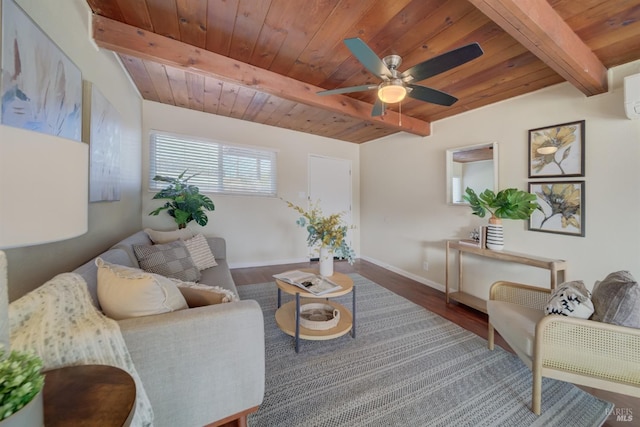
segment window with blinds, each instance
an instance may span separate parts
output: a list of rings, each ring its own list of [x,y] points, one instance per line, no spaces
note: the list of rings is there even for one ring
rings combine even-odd
[[[219,142],[157,132],[152,132],[150,138],[150,156],[149,181],[151,190],[159,190],[164,187],[164,183],[152,180],[157,175],[170,176],[174,177],[186,170],[186,176],[197,175],[188,181],[192,184],[198,186],[201,192],[267,196],[277,195],[276,180],[276,152],[248,147],[225,144]]]

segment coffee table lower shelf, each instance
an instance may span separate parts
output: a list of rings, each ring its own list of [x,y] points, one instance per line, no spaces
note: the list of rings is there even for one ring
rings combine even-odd
[[[353,323],[352,318],[352,313],[343,305],[333,301],[322,301],[323,304],[327,304],[339,310],[340,314],[340,319],[338,323],[335,327],[325,330],[315,330],[299,326],[299,338],[309,340],[327,340],[340,337],[351,331]],[[283,332],[295,338],[296,334],[296,301],[291,301],[281,306],[276,312],[275,318],[278,326]],[[300,305],[307,303],[317,303],[318,299],[301,299]]]

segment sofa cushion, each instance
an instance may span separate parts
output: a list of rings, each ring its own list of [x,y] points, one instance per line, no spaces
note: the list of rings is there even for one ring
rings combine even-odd
[[[206,239],[203,234],[198,234],[192,238],[184,240],[184,242],[196,266],[200,270],[202,270],[213,267],[218,265]]]
[[[529,364],[532,359],[535,339],[535,330],[537,322],[545,316],[544,311],[512,303],[502,301],[490,300],[487,303],[487,310],[489,317],[489,321],[509,345],[519,356],[529,358]]]
[[[212,286],[219,286],[232,292],[237,295],[238,293],[228,265],[226,260],[217,259],[218,266],[206,269],[201,272],[201,278],[199,283]]]
[[[211,286],[190,282],[177,282],[176,284],[179,290],[182,294],[190,308],[205,306],[209,305],[239,301],[239,299],[235,293],[231,291],[218,286]]]
[[[179,230],[165,231],[153,230],[145,227],[144,231],[155,244],[163,244],[172,242],[176,240],[183,239],[181,240],[189,239],[195,236],[194,232],[188,228],[178,229]]]
[[[134,268],[109,263],[98,257],[95,261],[97,268],[97,284],[98,297],[104,313],[109,317],[116,320],[164,313],[188,308],[186,301],[174,282],[169,279],[159,275],[150,273]]]
[[[182,240],[178,240],[166,244],[146,245],[134,245],[133,248],[139,264],[143,270],[184,281],[198,281],[200,278],[200,272],[194,262],[185,244]]]
[[[563,283],[556,288],[551,294],[545,309],[547,315],[551,314],[588,319],[594,311],[594,307],[590,298],[590,294],[582,281],[573,281]]]
[[[640,286],[628,271],[618,271],[608,275],[604,280],[595,284],[592,296],[595,311],[592,317],[592,320],[628,327],[640,328]]]

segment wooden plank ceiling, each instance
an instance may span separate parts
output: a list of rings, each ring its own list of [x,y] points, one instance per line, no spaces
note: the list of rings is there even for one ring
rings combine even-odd
[[[148,100],[357,143],[365,142],[401,131],[422,135],[429,135],[431,122],[568,80],[587,96],[607,91],[606,69],[640,58],[640,0],[440,0],[87,0],[93,11],[93,36],[99,46],[116,51],[143,97]],[[466,64],[418,83],[452,94],[460,100],[447,108],[411,99],[387,107],[387,114],[376,119],[369,115],[376,96],[376,90],[323,97],[314,94],[319,90],[379,83],[351,54],[342,39],[360,36],[380,58],[393,53],[402,56],[401,71],[437,55],[472,42],[479,42],[485,54]]]

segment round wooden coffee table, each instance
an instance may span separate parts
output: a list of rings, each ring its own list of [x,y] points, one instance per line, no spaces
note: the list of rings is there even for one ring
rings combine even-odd
[[[295,350],[299,353],[299,340],[325,340],[337,338],[351,332],[352,337],[355,338],[356,322],[355,288],[352,279],[347,275],[337,272],[327,278],[342,287],[342,289],[318,296],[305,291],[298,287],[276,279],[276,284],[278,288],[278,309],[275,316],[278,327],[285,333],[295,338]],[[303,304],[315,302],[321,298],[325,303],[340,311],[340,320],[335,327],[325,330],[308,329],[300,325],[300,308]],[[352,309],[351,313],[344,305],[328,299],[350,294],[352,294]],[[295,296],[295,300],[281,305],[281,292]],[[303,269],[305,271],[318,274],[317,270]]]

